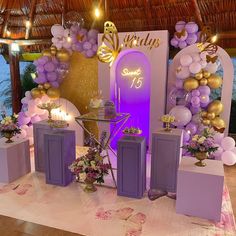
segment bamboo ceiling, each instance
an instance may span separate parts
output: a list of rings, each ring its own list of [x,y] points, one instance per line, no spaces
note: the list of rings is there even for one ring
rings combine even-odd
[[[160,30],[167,29],[172,37],[175,23],[180,20],[191,21],[195,21],[202,25],[208,25],[212,27],[213,32],[224,35],[220,39],[218,44],[222,47],[227,48],[236,48],[236,0],[102,0],[98,1],[88,0],[0,0],[0,30],[1,38],[7,37],[5,34],[6,29],[10,30],[11,34],[10,38],[15,39],[24,39],[26,30],[25,27],[25,22],[28,18],[32,23],[32,28],[29,35],[29,39],[51,39],[51,34],[50,29],[53,24],[61,24],[62,20],[62,15],[71,11],[77,11],[83,17],[87,28],[95,27],[102,31],[104,20],[111,20],[116,24],[118,31],[122,32],[127,31]],[[94,21],[93,12],[95,4],[100,4],[103,14],[103,18],[98,21]]]

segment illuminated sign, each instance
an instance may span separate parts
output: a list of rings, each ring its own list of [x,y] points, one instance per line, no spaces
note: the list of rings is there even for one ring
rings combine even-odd
[[[141,76],[142,70],[139,68],[135,70],[132,70],[132,71],[127,68],[124,68],[121,73],[122,76],[131,78],[132,80],[132,82],[130,88],[134,88],[138,89],[142,87],[143,81],[143,77]]]

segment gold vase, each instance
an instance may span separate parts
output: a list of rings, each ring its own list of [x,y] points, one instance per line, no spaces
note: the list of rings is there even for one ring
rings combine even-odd
[[[84,191],[88,193],[91,193],[97,191],[97,189],[94,185],[94,183],[96,180],[92,178],[86,178],[84,182],[85,182],[85,186]]]
[[[207,159],[208,155],[208,153],[206,152],[196,152],[194,155],[199,161],[194,164],[197,166],[202,167],[206,166],[206,163],[203,162],[203,160]]]
[[[14,133],[12,132],[4,132],[2,133],[3,135],[7,140],[5,143],[12,143],[15,141],[11,140],[14,136]]]

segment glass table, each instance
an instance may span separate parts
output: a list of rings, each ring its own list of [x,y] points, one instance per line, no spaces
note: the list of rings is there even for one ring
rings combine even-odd
[[[109,153],[109,149],[117,158],[117,155],[110,145],[111,142],[124,126],[128,119],[129,119],[130,115],[129,113],[117,113],[115,116],[111,117],[105,116],[103,112],[90,112],[83,115],[79,116],[75,118],[76,122],[82,127],[84,131],[88,133],[102,149],[107,153],[104,157],[103,155],[104,159],[106,157],[108,158],[108,163],[110,164],[111,168],[111,173],[112,177],[115,187],[117,187],[117,186],[113,170],[115,169],[112,167],[110,158]],[[93,134],[93,133],[86,128],[83,122],[97,122],[97,123],[101,122],[105,123],[112,124],[112,126],[109,135],[107,139],[104,143],[101,143]]]

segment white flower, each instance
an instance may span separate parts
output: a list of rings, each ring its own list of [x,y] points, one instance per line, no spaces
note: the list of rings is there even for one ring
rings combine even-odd
[[[199,144],[203,144],[206,138],[206,137],[203,136],[199,138],[198,142]]]
[[[199,137],[199,135],[194,135],[192,139],[192,141],[197,141]]]
[[[83,173],[79,173],[79,178],[82,182],[83,181],[85,180],[87,175],[86,174],[84,171]]]
[[[83,166],[84,164],[84,162],[83,161],[79,161],[78,164],[78,166]]]

